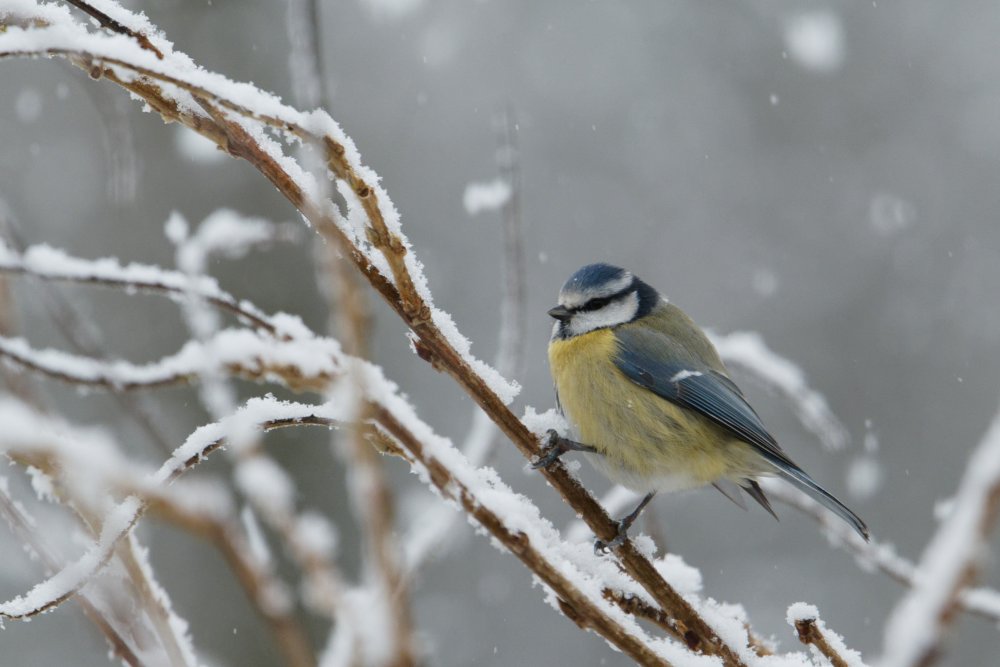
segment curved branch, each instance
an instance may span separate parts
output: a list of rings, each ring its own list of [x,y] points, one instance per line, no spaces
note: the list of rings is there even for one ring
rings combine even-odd
[[[147,364],[133,364],[122,360],[106,361],[49,349],[36,351],[22,339],[13,339],[0,336],[0,357],[31,371],[74,385],[123,391],[159,388],[192,382],[198,379],[207,367],[216,366],[230,375],[254,381],[278,379],[289,388],[297,391],[310,390],[320,392],[340,373],[338,358],[341,350],[335,340],[323,338],[282,340],[272,339],[249,331],[229,329],[204,342],[189,342],[175,354]]]
[[[969,459],[950,512],[928,544],[915,573],[913,585],[891,614],[885,630],[885,650],[882,663],[885,667],[910,667],[931,665],[940,655],[944,632],[957,616],[961,592],[977,578],[981,565],[983,550],[1000,514],[1000,411],[998,411],[985,435]]]
[[[21,254],[5,246],[0,246],[0,272],[23,275],[43,280],[109,287],[132,291],[160,294],[176,298],[193,295],[226,312],[255,328],[277,336],[278,328],[274,322],[248,301],[240,301],[220,288],[214,279],[207,277],[193,278],[183,273],[149,265],[133,264],[122,266],[117,260],[110,258],[91,260],[75,257],[46,245],[30,246]]]
[[[916,566],[912,561],[898,554],[891,544],[883,543],[874,538],[867,543],[853,530],[809,497],[777,480],[765,479],[760,481],[769,499],[797,509],[817,522],[831,541],[832,545],[846,550],[855,556],[863,569],[875,568],[896,582],[909,588],[914,587]],[[979,587],[975,588],[964,588],[959,594],[956,601],[961,610],[995,623],[1000,622],[1000,592],[990,588]]]
[[[788,609],[787,620],[795,629],[799,639],[804,645],[813,647],[827,659],[833,667],[866,667],[858,653],[846,647],[841,637],[827,629],[823,621],[819,616],[816,607],[803,603],[796,603]]]

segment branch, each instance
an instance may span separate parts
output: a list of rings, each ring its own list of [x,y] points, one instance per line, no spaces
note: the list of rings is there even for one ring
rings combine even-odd
[[[90,260],[70,256],[61,250],[44,244],[29,247],[19,253],[4,245],[0,245],[0,272],[20,274],[48,281],[57,281],[117,288],[130,292],[148,292],[179,298],[186,294],[193,294],[255,328],[276,335],[279,327],[248,301],[240,301],[220,288],[215,279],[204,276],[194,279],[180,272],[167,270],[156,266],[133,263],[123,267],[114,257]]]
[[[940,655],[943,635],[955,618],[962,590],[975,580],[979,572],[985,544],[994,528],[1000,506],[1000,411],[998,411],[986,434],[970,457],[955,497],[953,508],[929,543],[916,570],[912,588],[897,605],[889,619],[885,631],[883,667],[922,667],[932,664]]]
[[[417,647],[411,614],[408,584],[402,576],[399,563],[399,548],[395,535],[394,497],[377,452],[369,441],[370,429],[353,428],[335,439],[345,445],[348,465],[348,487],[368,554],[373,565],[365,574],[370,575],[377,609],[385,618],[380,621],[388,628],[387,646],[371,647],[365,644],[366,634],[342,616],[333,636],[350,642],[354,661],[370,660],[373,650],[388,657],[384,662],[393,667],[408,667],[417,663]],[[320,293],[325,296],[331,315],[327,331],[337,333],[348,355],[364,359],[370,359],[369,341],[372,325],[371,307],[360,278],[350,265],[339,257],[340,245],[325,243],[317,236],[316,250]],[[320,8],[317,0],[289,0],[286,17],[291,44],[289,65],[296,101],[303,107],[330,106],[329,91],[324,77],[320,25]],[[327,183],[325,165],[303,148],[299,153],[299,160],[312,167],[316,181],[322,185]],[[355,389],[356,378],[349,377],[341,381],[346,390]],[[358,422],[368,421],[361,404]]]
[[[22,339],[10,339],[0,336],[0,357],[32,371],[70,384],[121,391],[159,388],[192,382],[198,379],[206,368],[217,367],[231,375],[254,381],[279,381],[292,390],[322,392],[341,371],[338,362],[340,348],[335,340],[322,338],[278,340],[246,330],[222,330],[209,340],[202,342],[188,342],[175,354],[148,364],[135,364],[125,361],[105,361],[49,349],[36,351]]]
[[[133,38],[141,47],[150,51],[156,55],[159,59],[163,59],[163,53],[153,45],[145,35],[132,29],[128,28],[98,9],[81,0],[65,0],[65,1],[83,11],[90,16],[94,18],[105,28],[117,33],[127,35]]]
[[[909,588],[914,586],[916,566],[911,561],[897,553],[892,545],[873,539],[868,543],[852,529],[807,495],[775,479],[763,479],[761,484],[769,499],[795,508],[814,520],[819,524],[832,545],[846,550],[855,556],[861,568],[868,571],[876,569],[898,583]],[[963,588],[956,601],[962,610],[995,623],[1000,622],[1000,593],[993,588]]]
[[[30,618],[57,606],[79,592],[108,562],[143,514],[151,510],[191,531],[209,538],[221,551],[262,616],[269,623],[288,664],[305,667],[314,663],[306,635],[294,617],[283,586],[267,568],[252,559],[252,552],[239,535],[238,524],[226,514],[231,503],[216,493],[206,498],[205,486],[170,489],[163,488],[224,443],[223,437],[212,439],[205,429],[200,429],[155,473],[147,474],[119,457],[109,443],[37,413],[14,401],[0,401],[0,411],[5,427],[0,448],[26,465],[44,465],[62,470],[73,499],[89,498],[97,488],[101,493],[113,491],[128,498],[104,513],[99,537],[81,557],[36,586],[25,595],[0,604],[0,616],[14,620]],[[263,424],[263,429],[280,428],[289,425],[278,408],[274,420]],[[329,419],[310,419],[309,415],[297,413],[299,423],[332,424]],[[218,425],[216,431],[234,428],[230,425]],[[87,488],[72,494],[78,484]]]
[[[27,548],[44,567],[44,573],[48,576],[60,569],[58,562],[50,552],[36,537],[33,529],[36,524],[34,518],[26,514],[22,505],[11,498],[6,487],[6,479],[0,485],[0,513],[17,537],[19,542]],[[131,667],[141,667],[142,663],[129,646],[127,642],[113,626],[89,600],[85,594],[80,594],[77,599],[84,613],[105,637],[109,645],[110,653]]]
[[[825,657],[833,667],[865,667],[860,655],[855,651],[848,649],[839,635],[828,630],[823,621],[819,617],[816,607],[803,603],[795,603],[788,608],[786,620],[790,625],[796,629],[799,639],[804,645],[811,646]]]
[[[494,115],[494,129],[496,136],[495,160],[499,176],[499,182],[506,185],[506,194],[500,207],[504,242],[501,289],[500,330],[496,355],[494,361],[497,371],[505,377],[518,377],[522,374],[527,301],[524,281],[523,234],[521,214],[521,181],[516,136],[516,124],[510,111]],[[452,528],[458,516],[446,507],[438,505],[430,511],[435,513],[413,527],[406,539],[406,547],[408,576],[413,577],[433,553],[438,559],[448,543],[447,534]],[[489,460],[499,440],[499,431],[491,417],[477,406],[473,411],[472,424],[460,449],[473,465],[483,465]]]

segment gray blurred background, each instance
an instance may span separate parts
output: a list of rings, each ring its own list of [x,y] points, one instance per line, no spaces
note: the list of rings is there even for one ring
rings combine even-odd
[[[545,315],[565,277],[583,263],[604,259],[633,269],[701,323],[718,331],[757,330],[773,349],[799,363],[853,434],[851,449],[831,454],[801,427],[783,401],[738,376],[770,429],[801,465],[866,519],[876,536],[916,559],[935,528],[934,505],[953,494],[967,457],[995,413],[1000,395],[1000,231],[997,209],[1000,199],[1000,4],[986,2],[576,1],[340,0],[321,3],[323,48],[336,117],[384,181],[427,272],[438,305],[451,312],[482,358],[492,359],[497,341],[501,234],[497,214],[467,215],[461,201],[468,182],[495,178],[493,115],[507,105],[519,119],[529,297],[525,371],[515,411],[553,406],[545,353],[550,324]],[[74,253],[172,265],[162,223],[174,209],[195,223],[220,206],[277,220],[294,220],[293,209],[247,165],[230,159],[193,159],[178,129],[141,110],[110,83],[95,83],[62,62],[0,63],[0,195],[26,241],[52,243]],[[654,513],[671,549],[702,570],[708,596],[744,604],[755,629],[797,649],[784,609],[797,600],[816,604],[827,622],[869,658],[879,653],[884,620],[903,590],[882,575],[863,572],[844,552],[832,550],[813,522],[782,507],[780,524],[756,508],[745,514],[712,490],[658,498]],[[460,544],[426,569],[415,585],[414,612],[433,665],[623,664],[623,658],[548,608],[524,567],[459,521]],[[228,571],[211,548],[151,520],[141,530],[158,573],[203,654],[225,665],[273,665],[278,657]],[[132,1],[201,65],[291,98],[284,2],[256,0]],[[327,318],[312,269],[312,239],[212,267],[227,288],[267,310],[297,313],[319,331]],[[176,350],[187,335],[174,306],[164,300],[73,288],[65,291],[116,355],[142,362]],[[270,435],[268,448],[300,483],[302,505],[331,513],[340,524],[344,569],[358,569],[357,529],[351,522],[341,464],[325,445],[325,433]],[[461,440],[471,420],[471,402],[409,351],[398,319],[378,308],[376,356],[438,431]],[[107,665],[103,642],[72,604],[29,624],[8,623],[0,638],[3,665]],[[155,465],[163,456],[106,398],[44,384],[52,403],[73,419],[117,429],[133,456]],[[942,665],[996,665],[997,627],[963,616]],[[534,498],[558,526],[571,514],[505,442],[493,462],[511,485]],[[155,404],[160,420],[175,443],[207,418],[189,390],[170,390]],[[37,346],[67,347],[36,298],[38,285],[18,282],[20,329]],[[0,531],[0,589],[5,599],[25,590],[40,576],[8,533]],[[386,460],[407,523],[418,521],[428,494],[398,461]],[[881,475],[881,484],[849,494],[849,472],[861,457]],[[608,485],[587,468],[580,473],[597,493]],[[986,567],[983,582],[1000,585],[995,568]],[[206,472],[227,474],[223,459]]]

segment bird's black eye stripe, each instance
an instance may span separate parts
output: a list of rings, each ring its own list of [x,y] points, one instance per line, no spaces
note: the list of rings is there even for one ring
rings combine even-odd
[[[581,311],[593,311],[602,308],[610,303],[620,295],[615,295],[591,299],[577,309]]]

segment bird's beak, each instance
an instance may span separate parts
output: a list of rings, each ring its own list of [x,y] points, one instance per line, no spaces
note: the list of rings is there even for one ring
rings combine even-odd
[[[569,320],[572,316],[572,312],[565,307],[566,306],[558,305],[548,310],[548,315],[553,318],[562,321]]]

